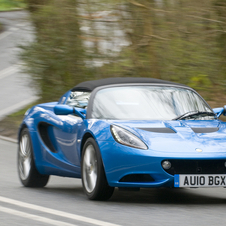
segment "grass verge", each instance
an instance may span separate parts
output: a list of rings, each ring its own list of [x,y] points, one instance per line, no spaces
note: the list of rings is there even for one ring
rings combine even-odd
[[[16,112],[10,115],[5,117],[5,118],[0,121],[0,135],[2,136],[6,136],[12,138],[17,139],[17,135],[19,127],[23,119],[25,113],[28,109],[37,104],[41,102],[35,102]]]
[[[23,0],[0,0],[0,11],[7,11],[21,9],[22,7],[22,9],[26,7],[26,5]]]

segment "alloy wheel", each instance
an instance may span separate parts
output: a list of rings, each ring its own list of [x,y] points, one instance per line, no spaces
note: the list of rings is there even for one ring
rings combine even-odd
[[[83,162],[83,176],[85,189],[90,193],[95,189],[97,181],[97,158],[95,150],[92,144],[88,145],[85,151]]]
[[[27,134],[24,134],[21,138],[19,146],[19,154],[18,158],[19,170],[19,174],[22,180],[26,180],[29,176],[31,168],[31,145],[30,140]]]

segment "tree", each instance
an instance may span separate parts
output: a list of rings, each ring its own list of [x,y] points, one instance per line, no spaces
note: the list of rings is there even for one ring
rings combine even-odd
[[[55,100],[62,94],[76,84],[84,80],[89,79],[89,74],[84,65],[84,52],[82,44],[81,35],[79,24],[79,17],[77,11],[77,1],[73,0],[57,0],[55,1],[49,1],[33,12],[31,16],[36,28],[36,37],[34,42],[26,46],[23,46],[23,51],[21,55],[22,60],[24,61],[26,66],[25,69],[32,77],[39,90],[42,101]]]
[[[57,96],[78,83],[85,80],[113,77],[133,76],[138,77],[151,77],[169,80],[176,82],[187,84],[203,92],[204,96],[210,98],[214,91],[224,88],[226,67],[225,60],[226,46],[225,37],[225,0],[203,0],[199,1],[169,0],[158,1],[134,0],[53,0],[43,1],[27,0],[32,13],[32,17],[36,30],[36,41],[24,47],[22,58],[26,63],[28,71],[39,85],[42,99],[47,100],[52,100]]]

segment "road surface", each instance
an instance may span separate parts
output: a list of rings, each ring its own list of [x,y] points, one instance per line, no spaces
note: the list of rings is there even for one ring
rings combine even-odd
[[[5,116],[18,110],[33,102],[37,99],[36,93],[31,85],[31,83],[28,75],[20,72],[20,63],[18,57],[19,50],[18,46],[25,44],[33,40],[32,28],[29,22],[28,17],[28,13],[21,11],[17,11],[13,12],[0,12],[0,21],[4,26],[4,31],[0,35],[0,100],[0,120]]]
[[[174,225],[193,226],[226,225],[226,216],[225,212],[226,206],[226,189],[222,188],[194,189],[143,189],[139,192],[123,192],[116,190],[112,197],[109,201],[102,202],[96,201],[89,201],[83,192],[81,181],[77,179],[51,176],[50,180],[45,188],[26,188],[21,185],[17,176],[16,163],[16,158],[17,144],[11,142],[0,140],[0,148],[1,152],[0,163],[0,226],[9,226],[29,225],[36,226],[41,225],[45,226],[50,225],[70,226],[75,225],[88,225],[117,226],[121,225],[130,226],[144,225],[145,226]]]

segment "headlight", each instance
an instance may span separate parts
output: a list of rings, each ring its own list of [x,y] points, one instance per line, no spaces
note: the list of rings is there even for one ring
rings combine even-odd
[[[145,145],[143,141],[142,141],[136,136],[130,132],[118,126],[112,125],[111,126],[111,131],[113,136],[116,141],[124,145],[125,145],[136,148],[143,149],[148,149],[146,145]]]

